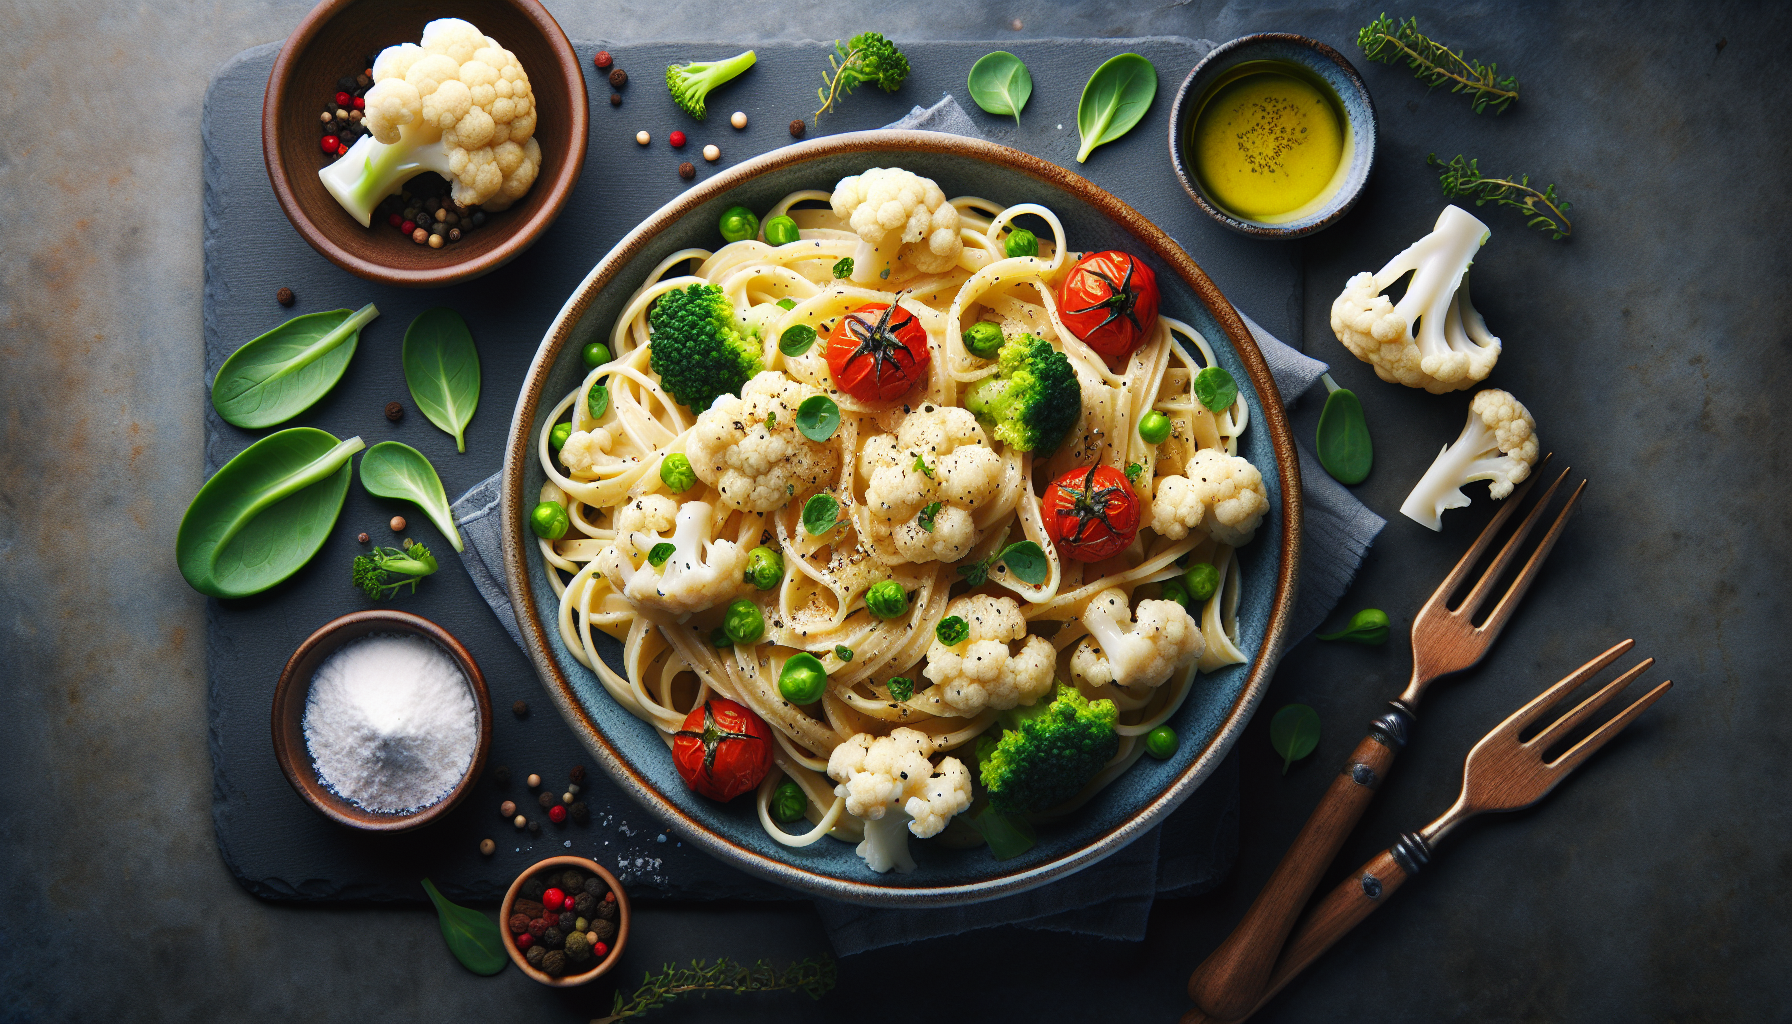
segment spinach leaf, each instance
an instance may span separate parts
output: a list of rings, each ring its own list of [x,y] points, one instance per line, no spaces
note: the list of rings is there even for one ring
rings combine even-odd
[[[185,579],[199,592],[218,598],[243,597],[269,589],[292,575],[317,553],[340,515],[353,470],[349,464],[353,454],[366,446],[358,436],[344,441],[316,428],[298,427],[277,432],[252,444],[218,470],[199,490],[183,517],[176,537],[176,561]]]
[[[1328,641],[1338,640],[1365,645],[1374,646],[1384,643],[1388,638],[1391,626],[1389,618],[1383,610],[1369,608],[1355,613],[1344,628],[1334,633],[1317,635],[1317,639]]]
[[[817,339],[817,333],[813,327],[803,324],[798,324],[786,329],[781,335],[778,343],[780,351],[787,356],[793,357],[800,356],[808,351]]]
[[[1036,542],[1022,541],[1007,546],[997,557],[997,561],[1005,565],[1007,569],[1023,582],[1035,586],[1044,584],[1049,572],[1049,561],[1041,548]]]
[[[837,280],[847,278],[853,273],[854,267],[853,257],[845,257],[835,263],[832,268],[831,272],[833,279]]]
[[[828,441],[835,433],[841,422],[840,410],[834,401],[822,395],[814,395],[803,401],[797,411],[795,421],[798,431],[812,441],[819,443]]]
[[[211,397],[215,409],[225,421],[241,428],[252,429],[276,425],[300,414],[324,396],[341,377],[356,350],[360,328],[380,314],[372,303],[356,311],[344,309],[298,316],[247,342],[223,362],[213,383]]]
[[[993,115],[1013,115],[1018,125],[1020,113],[1030,97],[1033,85],[1029,70],[1020,58],[1008,51],[995,51],[980,58],[973,66],[967,78],[967,90],[979,107]]]
[[[605,414],[609,406],[610,397],[607,385],[602,383],[595,383],[589,390],[587,398],[587,406],[590,417],[595,420],[600,420]]]
[[[479,401],[481,377],[478,355],[473,339],[463,319],[451,309],[436,307],[419,314],[406,331],[402,348],[402,364],[407,384],[416,405],[430,421],[456,439],[458,452],[465,452],[464,431]]]
[[[1284,776],[1292,762],[1309,756],[1316,747],[1320,736],[1320,719],[1315,709],[1303,704],[1291,704],[1280,709],[1270,723],[1270,739],[1275,751],[1284,757]]]
[[[488,976],[501,972],[509,961],[497,923],[483,913],[448,901],[426,877],[421,883],[437,909],[441,933],[450,950],[463,965],[476,974]]]
[[[1327,373],[1321,376],[1329,392],[1318,423],[1316,438],[1317,457],[1327,472],[1340,482],[1349,485],[1360,483],[1369,474],[1373,459],[1372,443],[1360,401],[1351,391],[1338,386]]]
[[[1233,405],[1237,397],[1237,385],[1230,373],[1222,367],[1212,366],[1200,371],[1193,380],[1192,389],[1196,397],[1207,408],[1216,413],[1225,411]]]
[[[998,860],[1010,859],[1031,849],[1036,844],[1036,834],[1031,823],[1022,817],[1005,815],[991,808],[985,808],[982,812],[969,819],[969,823],[986,841],[993,856]]]
[[[665,564],[676,551],[675,545],[668,542],[663,542],[655,545],[650,551],[648,557],[648,563],[653,567],[657,568]]]
[[[1077,122],[1082,144],[1076,159],[1078,163],[1084,163],[1094,148],[1120,138],[1141,120],[1154,99],[1157,83],[1155,68],[1146,58],[1134,53],[1124,53],[1107,61],[1097,69],[1086,84],[1078,107]]]
[[[837,526],[839,514],[839,502],[834,496],[824,493],[818,493],[807,500],[802,511],[801,518],[805,530],[812,536],[819,536]]]
[[[435,470],[426,457],[415,449],[398,442],[388,441],[371,446],[361,459],[360,476],[363,487],[374,496],[409,501],[417,505],[449,540],[456,551],[464,551],[463,542],[455,526],[443,486]]]

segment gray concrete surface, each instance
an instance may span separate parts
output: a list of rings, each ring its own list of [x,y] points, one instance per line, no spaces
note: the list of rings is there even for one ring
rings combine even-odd
[[[1382,117],[1384,150],[1368,195],[1342,224],[1307,244],[1306,344],[1364,396],[1380,451],[1363,497],[1388,516],[1435,450],[1458,430],[1466,396],[1437,398],[1377,383],[1330,339],[1325,310],[1348,272],[1375,267],[1427,227],[1439,204],[1422,156],[1462,151],[1557,182],[1576,203],[1577,238],[1566,246],[1526,233],[1506,211],[1484,211],[1496,234],[1476,268],[1476,300],[1508,347],[1493,380],[1531,405],[1547,445],[1592,477],[1587,506],[1495,656],[1427,701],[1417,739],[1342,856],[1335,877],[1448,804],[1471,740],[1537,689],[1615,639],[1634,635],[1679,687],[1657,710],[1538,809],[1465,828],[1431,868],[1262,1015],[1264,1020],[1785,1020],[1792,1002],[1786,739],[1787,426],[1777,407],[1789,381],[1787,11],[1782,5],[1585,3],[1570,8],[1428,5],[1403,11],[1522,77],[1526,100],[1496,120],[1380,66],[1367,71]],[[447,958],[426,910],[267,906],[234,886],[211,844],[201,635],[203,606],[171,566],[173,531],[201,476],[198,111],[207,77],[230,54],[288,31],[306,4],[11,3],[0,9],[0,254],[0,864],[0,1020],[587,1018],[611,991],[549,992],[512,973],[473,978]],[[1407,674],[1405,648],[1343,649],[1308,643],[1290,652],[1267,703],[1311,702],[1327,724],[1318,754],[1282,777],[1261,716],[1244,735],[1244,847],[1233,883],[1202,899],[1161,904],[1142,946],[1015,931],[990,932],[842,962],[843,987],[818,1006],[774,996],[726,1004],[731,1020],[1174,1019],[1186,970],[1223,936],[1259,887],[1366,720]],[[898,38],[1174,34],[1223,39],[1256,30],[1296,30],[1344,47],[1378,7],[1203,3],[1070,7],[1021,0],[934,5],[721,6],[675,2],[549,5],[573,35],[627,41],[688,34],[696,21],[731,39],[846,35],[873,25]],[[790,959],[826,948],[807,909],[660,905],[643,910],[627,973],[698,955]],[[1401,624],[1490,511],[1486,499],[1449,517],[1441,537],[1394,518],[1347,603],[1385,607]],[[713,1019],[725,1005],[711,1000],[654,1019]]]

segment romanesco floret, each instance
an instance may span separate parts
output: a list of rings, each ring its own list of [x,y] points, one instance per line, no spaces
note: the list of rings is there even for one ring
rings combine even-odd
[[[1117,707],[1112,700],[1088,701],[1077,689],[1060,684],[1055,699],[1022,712],[1008,712],[1003,717],[1006,728],[999,740],[979,742],[980,776],[994,810],[1009,816],[1045,811],[1072,798],[1118,754]]]
[[[965,394],[964,405],[992,430],[994,436],[1021,451],[1031,451],[1044,458],[1056,450],[1072,426],[1080,422],[1082,414],[1081,386],[1067,357],[1038,335],[1024,334],[1007,340],[998,351],[998,374],[983,379]]]
[[[957,263],[962,252],[958,213],[935,182],[900,168],[871,168],[860,174],[841,179],[831,197],[832,212],[847,222],[860,240],[853,256],[851,280],[859,285],[887,281],[899,260],[921,272],[931,274],[944,273]]]
[[[829,757],[828,775],[837,782],[836,794],[845,799],[845,811],[863,821],[865,838],[855,850],[871,870],[909,872],[916,866],[907,846],[907,834],[926,839],[939,833],[952,817],[968,808],[971,800],[970,773],[958,759],[946,756],[937,767],[928,760],[932,740],[922,731],[898,727],[886,738],[859,732],[836,746]]]
[[[1056,654],[1050,642],[1041,636],[1029,636],[1017,602],[1011,597],[973,594],[957,597],[947,607],[947,617],[958,616],[970,626],[965,640],[949,647],[936,636],[930,646],[923,674],[940,688],[939,698],[966,717],[987,708],[1003,710],[1033,703],[1052,686]],[[1009,643],[1025,639],[1018,651],[1011,651]]]
[[[1437,393],[1466,389],[1486,378],[1499,358],[1502,342],[1491,334],[1469,299],[1468,270],[1478,250],[1491,235],[1485,224],[1454,204],[1444,208],[1432,232],[1395,257],[1376,274],[1360,273],[1351,278],[1331,309],[1333,332],[1351,353],[1372,366],[1381,379]],[[1410,272],[1414,275],[1398,305],[1381,294]]]
[[[869,437],[861,454],[860,471],[867,481],[864,503],[869,520],[865,536],[876,556],[887,565],[936,561],[956,561],[967,555],[978,540],[973,512],[999,492],[1003,477],[1002,460],[989,446],[973,415],[961,408],[928,405],[908,414],[895,435],[879,434]]]
[[[1126,594],[1117,588],[1110,588],[1093,597],[1080,618],[1093,637],[1083,641],[1071,659],[1072,673],[1094,686],[1108,685],[1157,687],[1191,667],[1207,648],[1201,628],[1180,603],[1168,600],[1143,600],[1129,613]]]
[[[731,80],[751,67],[756,61],[756,53],[750,50],[737,56],[723,60],[693,62],[683,65],[668,65],[665,79],[675,104],[699,121],[706,118],[706,97],[710,91]]]
[[[803,401],[822,392],[806,384],[792,381],[779,371],[763,371],[748,381],[740,396],[724,395],[699,417],[689,436],[686,450],[698,479],[718,490],[722,501],[730,507],[751,512],[773,512],[794,500],[799,502],[828,484],[840,469],[838,442],[813,442],[796,430],[796,411]],[[773,424],[766,423],[769,413],[777,416]]]
[[[1532,415],[1515,397],[1500,389],[1486,389],[1474,395],[1464,429],[1454,444],[1446,445],[1401,506],[1401,513],[1435,531],[1441,531],[1441,513],[1447,509],[1465,507],[1471,502],[1461,489],[1466,482],[1489,480],[1489,496],[1495,499],[1508,498],[1515,486],[1527,478],[1538,458],[1540,448]]]
[[[1200,530],[1221,543],[1235,548],[1249,543],[1269,506],[1261,472],[1246,459],[1213,449],[1201,449],[1183,469],[1187,476],[1173,475],[1157,478],[1152,504],[1151,530],[1172,541],[1185,538],[1191,530]]]
[[[711,540],[714,509],[706,502],[694,501],[678,506],[670,537],[666,535],[667,510],[673,499],[654,494],[631,503],[617,514],[618,538],[598,554],[599,569],[617,591],[636,606],[681,616],[726,602],[747,588],[744,576],[748,550],[729,540]],[[649,558],[655,545],[670,542],[674,550],[661,566],[653,566]]]
[[[660,297],[649,314],[650,331],[650,363],[664,390],[696,413],[704,412],[723,394],[739,394],[743,384],[764,368],[760,339],[747,333],[744,322],[718,285],[694,283],[683,289],[670,291]]]

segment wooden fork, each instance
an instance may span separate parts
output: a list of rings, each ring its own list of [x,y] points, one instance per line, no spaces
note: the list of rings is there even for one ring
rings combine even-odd
[[[1453,609],[1447,604],[1550,463],[1547,455],[1527,482],[1504,502],[1496,515],[1415,617],[1412,628],[1413,672],[1408,685],[1386,713],[1375,720],[1236,929],[1189,977],[1188,992],[1200,1008],[1216,1020],[1238,1019],[1259,1003],[1281,948],[1323,874],[1411,735],[1419,702],[1427,686],[1438,677],[1470,668],[1481,660],[1536,577],[1575,508],[1586,484],[1581,480],[1511,585],[1502,593],[1485,621],[1478,627],[1471,623],[1570,472],[1565,467],[1459,605]]]
[[[1479,741],[1466,758],[1462,792],[1455,804],[1443,815],[1416,833],[1407,833],[1325,896],[1302,920],[1275,965],[1264,994],[1249,1012],[1253,1013],[1428,863],[1438,842],[1463,821],[1481,813],[1521,809],[1537,802],[1671,688],[1671,680],[1662,682],[1550,762],[1543,755],[1613,699],[1654,662],[1644,659],[1528,740],[1520,742],[1520,733],[1554,708],[1557,703],[1632,648],[1633,640],[1625,640],[1586,664],[1518,710]],[[1196,1010],[1182,1017],[1182,1024],[1198,1024],[1209,1019]]]

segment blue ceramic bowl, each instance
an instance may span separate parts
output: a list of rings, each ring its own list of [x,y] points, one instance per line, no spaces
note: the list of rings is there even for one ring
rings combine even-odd
[[[1169,151],[1174,172],[1194,202],[1222,225],[1244,234],[1267,239],[1294,239],[1317,232],[1336,222],[1354,205],[1367,181],[1376,150],[1377,120],[1369,91],[1353,66],[1335,49],[1311,38],[1285,33],[1266,33],[1237,38],[1214,49],[1190,72],[1176,95],[1169,125]],[[1334,95],[1346,121],[1345,150],[1337,183],[1298,217],[1273,222],[1248,219],[1231,213],[1207,194],[1184,154],[1204,102],[1235,68],[1255,62],[1289,63],[1315,77]]]
[[[572,295],[545,337],[526,378],[509,435],[503,474],[504,555],[511,596],[526,647],[553,700],[594,756],[620,786],[684,839],[745,870],[816,896],[871,905],[916,906],[973,902],[1023,891],[1092,864],[1151,829],[1210,775],[1248,720],[1269,681],[1292,606],[1299,539],[1299,485],[1291,433],[1275,392],[1265,362],[1238,315],[1203,272],[1159,229],[1109,194],[1062,168],[996,144],[938,133],[885,130],[839,135],[794,145],[738,165],[689,190],[630,233],[603,259]],[[736,203],[761,210],[798,188],[831,189],[838,180],[872,166],[896,165],[932,178],[951,196],[975,194],[1010,203],[1037,202],[1056,210],[1078,249],[1123,248],[1143,257],[1158,275],[1164,312],[1192,324],[1208,339],[1251,403],[1251,423],[1240,452],[1263,470],[1271,507],[1254,541],[1241,552],[1244,599],[1240,612],[1241,646],[1252,660],[1203,676],[1171,724],[1184,742],[1167,762],[1145,758],[1068,821],[1040,829],[1038,845],[1021,857],[997,862],[985,848],[955,851],[933,842],[910,842],[919,868],[909,874],[872,874],[847,843],[826,839],[802,850],[783,847],[764,834],[750,798],[719,805],[685,789],[656,730],[613,703],[597,678],[570,655],[557,630],[558,599],[546,578],[526,517],[545,478],[533,452],[545,413],[583,379],[582,345],[607,338],[622,305],[662,258],[681,248],[716,246],[715,224],[722,211]],[[599,651],[611,665],[621,666],[620,645],[599,634]]]

